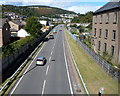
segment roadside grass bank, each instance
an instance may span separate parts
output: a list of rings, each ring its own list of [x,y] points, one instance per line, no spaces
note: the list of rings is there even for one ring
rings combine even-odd
[[[98,94],[99,91],[101,87],[104,87],[104,94],[118,94],[118,82],[114,80],[106,73],[105,72],[92,58],[93,57],[91,57],[78,45],[77,44],[70,36],[66,31],[66,36],[71,48],[71,50],[72,52],[78,67],[80,71],[84,81],[85,81],[86,86],[90,94]]]

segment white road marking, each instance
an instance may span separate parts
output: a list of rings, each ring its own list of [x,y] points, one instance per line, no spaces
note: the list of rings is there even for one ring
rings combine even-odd
[[[36,55],[33,60],[27,68],[23,74],[25,74],[28,70],[32,64],[33,62],[41,51],[45,45],[47,43],[44,43],[44,44],[37,54]],[[17,87],[23,78],[25,76],[23,75],[19,80],[15,86],[10,94],[13,94]]]
[[[71,94],[73,96],[73,91],[71,81],[69,73],[68,66],[66,58],[65,48],[64,43],[64,36],[63,38],[63,43],[64,55],[66,66],[67,74],[69,83]]]
[[[49,59],[49,64],[51,60],[51,56]]]
[[[57,36],[58,38],[58,31],[57,33],[54,45],[55,47]]]
[[[53,46],[53,50],[55,47],[56,46]]]
[[[53,51],[54,49],[54,45],[52,49]]]
[[[51,56],[53,54],[53,50],[52,49]]]
[[[46,71],[46,76],[47,74],[49,69],[49,65],[48,64]]]
[[[43,96],[45,88],[46,82],[46,80],[44,80],[43,87],[42,88],[42,92],[41,96]]]
[[[53,46],[54,48],[55,46],[56,41]]]
[[[82,82],[84,88],[88,96],[90,96],[90,95],[84,81],[80,72],[80,70],[79,70],[75,60],[73,54],[71,50],[70,43],[69,45],[68,41],[67,39],[67,44],[70,50],[70,55],[71,53],[72,59],[73,61],[78,74]]]

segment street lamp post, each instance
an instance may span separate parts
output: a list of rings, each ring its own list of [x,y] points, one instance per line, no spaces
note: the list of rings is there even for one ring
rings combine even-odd
[[[98,96],[102,96],[104,89],[105,88],[100,88],[100,90],[98,94]]]

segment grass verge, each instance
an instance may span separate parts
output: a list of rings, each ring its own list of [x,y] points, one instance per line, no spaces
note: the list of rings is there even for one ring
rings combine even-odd
[[[75,60],[80,71],[84,81],[85,81],[86,85],[86,87],[87,87],[90,94],[98,94],[99,91],[101,87],[104,87],[104,94],[118,94],[118,82],[114,80],[109,76],[105,72],[92,58],[93,57],[91,57],[78,45],[76,43],[70,36],[67,32],[66,35],[66,36],[71,48],[71,50],[75,59]]]

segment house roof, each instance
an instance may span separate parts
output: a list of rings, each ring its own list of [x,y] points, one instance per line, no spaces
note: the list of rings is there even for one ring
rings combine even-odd
[[[19,20],[12,20],[12,22],[18,25],[21,25],[21,21]]]
[[[10,28],[10,32],[17,32],[17,30],[13,28]]]
[[[26,30],[22,29],[20,29],[17,34],[18,37],[25,37],[31,35],[29,34],[28,34]]]
[[[12,22],[18,25],[24,25],[24,22],[20,20],[12,20]]]
[[[100,8],[96,11],[93,13],[97,13],[105,11],[116,8],[119,8],[120,6],[120,0],[112,0]]]

